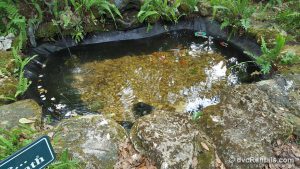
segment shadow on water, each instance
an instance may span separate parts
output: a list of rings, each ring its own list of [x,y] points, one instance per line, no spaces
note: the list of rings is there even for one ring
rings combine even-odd
[[[50,115],[58,119],[71,116],[78,114],[97,113],[102,104],[96,101],[90,106],[85,104],[81,97],[85,91],[74,88],[71,84],[76,81],[83,80],[76,76],[76,73],[87,74],[92,73],[88,71],[84,72],[79,67],[79,65],[95,61],[104,61],[108,59],[112,60],[120,58],[123,56],[134,56],[151,54],[151,53],[159,51],[167,51],[171,49],[177,49],[178,46],[187,47],[193,42],[200,44],[206,41],[204,39],[195,37],[193,31],[182,31],[178,32],[171,32],[162,34],[154,37],[143,39],[112,42],[92,45],[81,46],[70,48],[72,56],[69,56],[69,50],[64,50],[52,54],[48,59],[42,70],[39,74],[37,83],[32,84],[31,88],[36,88],[35,98],[39,98],[39,103],[43,104],[44,115]],[[242,62],[250,60],[243,52],[236,49],[231,46],[225,47],[222,45],[223,41],[219,40],[214,40],[214,51],[220,52],[223,55],[229,59],[232,57],[238,58],[238,62]],[[155,108],[149,103],[143,103],[141,102],[134,105],[133,112],[134,110],[136,116],[142,116],[151,112]],[[250,64],[247,68],[247,75],[241,75],[241,81],[245,83],[257,80],[257,78],[249,78],[251,73],[258,69],[254,64]],[[126,122],[121,122],[121,123],[130,127],[132,124]],[[86,83],[87,88],[90,84]]]

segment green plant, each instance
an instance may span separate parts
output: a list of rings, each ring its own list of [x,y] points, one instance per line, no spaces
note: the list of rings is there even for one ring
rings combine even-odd
[[[288,7],[281,10],[275,17],[275,19],[279,26],[289,33],[293,35],[300,36],[300,3],[299,3],[292,1],[288,3]]]
[[[22,48],[24,43],[27,39],[27,35],[26,28],[27,27],[26,18],[20,14],[16,4],[13,3],[13,1],[7,0],[2,0],[0,3],[1,14],[7,20],[3,19],[5,20],[2,19],[2,23],[0,23],[7,26],[5,27],[0,27],[0,33],[3,34],[13,33],[14,35],[18,35],[17,38],[18,44],[18,48],[20,49]]]
[[[255,59],[255,62],[261,67],[261,71],[264,75],[265,74],[269,73],[273,65],[278,62],[280,58],[280,53],[283,48],[285,44],[285,37],[281,35],[278,35],[276,38],[275,44],[273,48],[271,49],[268,48],[266,43],[263,37],[261,37],[261,43],[262,41],[261,47],[262,55],[260,56],[259,57],[248,52],[244,52],[247,54],[251,56]]]
[[[36,131],[25,125],[20,125],[16,128],[14,128],[10,130],[5,130],[7,129],[0,128],[0,160],[1,160],[12,154],[21,148],[27,145],[32,142],[33,135],[37,132]]]
[[[281,59],[281,63],[286,65],[293,64],[299,61],[300,59],[300,57],[296,55],[296,53],[291,51],[287,51],[284,55],[282,55]]]
[[[92,19],[95,19],[95,16],[93,11],[98,11],[98,13],[100,16],[109,14],[113,19],[115,22],[115,17],[118,16],[118,17],[122,17],[121,13],[119,11],[115,5],[111,3],[107,0],[84,0],[78,1],[74,0],[70,0],[72,6],[76,9],[74,10],[80,14],[82,18],[84,18],[86,13],[88,13],[91,15]],[[92,9],[94,8],[95,10]]]
[[[14,47],[13,50],[13,54],[15,63],[18,68],[18,76],[19,80],[17,86],[17,90],[15,94],[15,98],[17,98],[19,96],[24,94],[27,90],[31,83],[28,79],[24,77],[24,69],[27,64],[33,59],[36,57],[37,56],[35,56],[28,58],[22,59],[18,52]]]
[[[48,169],[78,169],[80,167],[79,162],[70,158],[69,154],[68,149],[65,149],[60,156],[58,160],[57,160],[48,167]]]
[[[251,17],[255,10],[254,9],[250,4],[250,0],[210,0],[211,4],[213,7],[213,17],[216,18],[218,14],[220,20],[222,21],[221,27],[222,29],[229,26],[233,28],[233,32],[236,32],[241,29],[247,30],[250,26],[251,22],[250,16]]]
[[[177,23],[179,19],[182,15],[179,13],[178,8],[180,6],[181,2],[181,0],[175,0],[171,3],[168,2],[168,0],[145,0],[138,14],[138,19],[141,23],[146,21],[147,22],[150,24],[153,23],[159,19],[159,18]]]

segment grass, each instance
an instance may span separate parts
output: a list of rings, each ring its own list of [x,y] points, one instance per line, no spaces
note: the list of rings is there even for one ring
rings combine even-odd
[[[71,158],[69,153],[68,149],[65,149],[59,156],[57,160],[49,166],[48,165],[47,169],[76,169],[80,168],[80,163],[78,161]]]
[[[6,158],[19,150],[29,144],[32,143],[34,138],[37,131],[33,129],[28,126],[19,124],[20,125],[15,128],[9,130],[1,128],[0,129],[0,160],[2,160]],[[71,158],[69,153],[67,149],[66,148],[62,153],[58,154],[58,157],[56,161],[48,166],[47,168],[50,169],[76,169],[80,167],[80,165],[78,161]]]
[[[36,132],[36,131],[25,125],[19,125],[18,127],[10,130],[5,130],[7,129],[0,128],[0,160],[1,160],[7,157],[23,147],[31,143],[32,141],[33,136]]]

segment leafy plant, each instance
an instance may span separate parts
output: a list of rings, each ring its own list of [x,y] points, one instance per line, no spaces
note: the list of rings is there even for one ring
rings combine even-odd
[[[219,17],[222,22],[221,27],[222,29],[229,26],[232,27],[234,32],[236,32],[241,29],[247,30],[250,26],[251,22],[250,18],[254,12],[254,8],[250,6],[250,1],[248,0],[212,0],[210,1],[213,7],[213,16],[215,19],[219,13]]]
[[[70,158],[69,154],[68,149],[65,149],[60,156],[58,160],[57,160],[48,167],[48,169],[78,169],[80,165],[79,166],[79,162]]]
[[[168,2],[168,0],[145,0],[143,5],[142,5],[141,9],[138,14],[138,19],[141,23],[146,21],[147,22],[150,24],[155,22],[156,21],[161,18],[162,19],[170,21],[177,23],[179,19],[182,15],[179,13],[178,8],[180,6],[181,2],[181,0],[175,0],[171,3]]]
[[[32,142],[33,135],[37,132],[36,131],[25,125],[19,125],[18,127],[10,130],[5,130],[7,129],[0,128],[0,160],[3,159],[12,154],[21,148],[27,145]]]
[[[28,79],[24,77],[24,69],[27,64],[33,59],[36,57],[37,56],[35,56],[28,58],[22,59],[22,58],[18,53],[18,52],[14,47],[13,49],[13,53],[15,64],[16,64],[18,68],[18,72],[19,80],[17,86],[17,90],[15,94],[15,98],[17,98],[19,96],[24,94],[27,90],[31,83]]]
[[[262,41],[261,47],[262,55],[260,56],[259,57],[248,52],[244,52],[247,54],[251,56],[255,59],[255,62],[261,67],[261,71],[264,75],[265,74],[269,73],[272,67],[280,58],[280,53],[283,48],[285,44],[285,37],[281,35],[279,35],[276,37],[276,41],[274,47],[271,49],[268,48],[266,43],[263,37],[261,37],[261,43]]]
[[[296,2],[292,1],[290,2],[288,2],[288,7],[283,9],[276,15],[275,19],[279,26],[285,30],[289,33],[298,37],[300,36],[300,4]]]
[[[295,63],[299,61],[300,59],[300,57],[295,54],[295,52],[290,51],[286,52],[283,56],[282,54],[281,60],[281,63],[287,65]]]
[[[1,15],[4,15],[7,20],[4,22],[8,22],[6,23],[4,23],[2,18],[2,24],[7,26],[5,27],[0,27],[0,33],[2,34],[7,33],[5,34],[12,33],[15,35],[18,35],[17,39],[18,43],[18,47],[20,50],[23,46],[24,41],[26,41],[27,37],[26,26],[27,28],[26,18],[20,14],[16,4],[13,3],[13,1],[7,0],[2,0],[0,3]]]
[[[70,1],[76,12],[80,13],[80,14],[83,19],[85,15],[87,12],[92,16],[93,20],[95,17],[93,8],[97,11],[100,16],[109,14],[113,19],[115,22],[115,17],[118,16],[118,17],[122,17],[121,14],[115,5],[111,3],[107,0],[84,0],[78,1],[74,0],[70,0]]]

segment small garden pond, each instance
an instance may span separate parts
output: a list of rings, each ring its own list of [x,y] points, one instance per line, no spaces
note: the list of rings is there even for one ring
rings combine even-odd
[[[226,86],[231,86],[245,82],[250,82],[258,78],[251,75],[258,69],[255,65],[240,66],[230,69],[235,65],[250,59],[240,51],[225,42],[220,40],[196,37],[192,31],[183,30],[169,32],[149,38],[134,40],[120,41],[76,47],[70,48],[71,54],[66,50],[57,52],[46,61],[44,67],[40,73],[38,81],[33,85],[38,92],[40,101],[47,112],[60,117],[64,117],[73,116],[79,114],[100,112],[112,117],[117,121],[134,121],[137,117],[149,113],[154,109],[160,109],[172,111],[191,112],[201,111],[205,107],[216,104],[220,101],[220,90]]]

